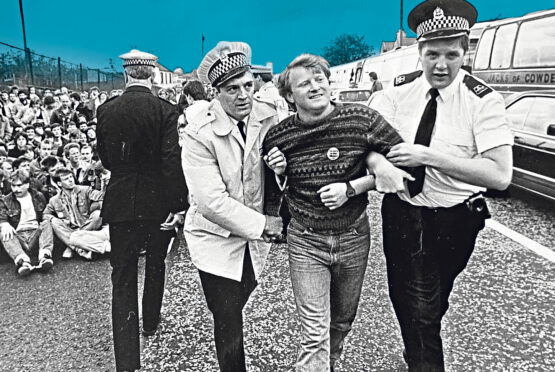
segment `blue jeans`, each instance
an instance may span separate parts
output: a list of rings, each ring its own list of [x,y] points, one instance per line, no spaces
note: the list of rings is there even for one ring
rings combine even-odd
[[[369,253],[370,241],[370,230],[368,218],[364,212],[356,221],[343,232],[317,231],[304,227],[293,219],[290,223],[288,229],[289,261],[291,278],[301,329],[301,343],[296,365],[296,371],[306,371],[323,372],[330,371],[343,350],[344,339],[351,329],[357,310]]]

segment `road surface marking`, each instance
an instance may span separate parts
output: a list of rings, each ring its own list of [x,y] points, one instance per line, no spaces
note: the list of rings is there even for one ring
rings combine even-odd
[[[552,250],[534,241],[519,233],[514,231],[502,224],[492,219],[488,219],[486,222],[486,226],[493,229],[525,247],[529,249],[540,256],[554,263],[555,263],[555,251]]]

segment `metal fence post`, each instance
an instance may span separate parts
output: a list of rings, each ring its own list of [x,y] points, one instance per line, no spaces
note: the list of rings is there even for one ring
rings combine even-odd
[[[101,70],[97,69],[97,85],[99,90],[101,90],[100,83],[100,71]]]
[[[31,52],[30,52],[29,48],[26,48],[26,53],[28,60],[29,67],[31,80],[31,84],[34,85],[34,78],[32,62]]]
[[[62,86],[62,80],[61,63],[61,59],[62,58],[58,57],[58,74],[59,84],[59,88],[63,87]]]
[[[80,69],[80,81],[81,91],[85,90],[83,88],[83,71],[82,64],[79,65]]]

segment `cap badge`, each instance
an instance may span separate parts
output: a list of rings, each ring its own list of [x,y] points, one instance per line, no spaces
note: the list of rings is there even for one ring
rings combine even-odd
[[[327,155],[328,159],[333,161],[338,159],[339,157],[339,151],[336,147],[332,147],[327,151]]]
[[[404,82],[405,80],[405,76],[403,75],[399,75],[401,76],[396,77],[395,82],[398,84],[400,84]]]
[[[440,20],[444,18],[445,18],[444,12],[440,7],[436,7],[436,8],[433,13],[433,16],[434,20]]]

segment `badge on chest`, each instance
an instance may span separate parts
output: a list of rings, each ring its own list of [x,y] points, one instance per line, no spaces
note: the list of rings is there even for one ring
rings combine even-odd
[[[340,155],[339,149],[335,147],[332,147],[328,149],[327,153],[327,157],[328,159],[333,161],[338,159]]]

